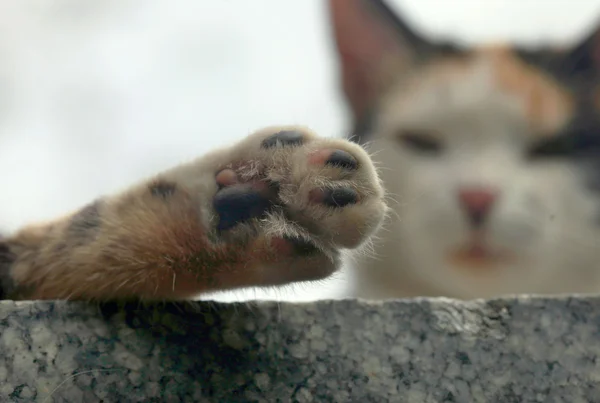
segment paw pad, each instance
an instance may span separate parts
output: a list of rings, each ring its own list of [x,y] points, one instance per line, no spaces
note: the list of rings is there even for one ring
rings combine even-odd
[[[327,165],[335,166],[349,170],[354,170],[358,169],[358,162],[354,156],[347,152],[340,150],[335,150],[328,158],[325,163]]]
[[[285,130],[287,131],[281,131],[263,140],[261,144],[262,148],[268,149],[279,146],[297,146],[302,145],[304,140],[304,136],[301,132],[295,131]]]
[[[217,185],[221,188],[231,186],[238,183],[238,178],[236,172],[231,169],[225,169],[219,172],[218,172],[215,178]]]
[[[348,188],[339,188],[333,189],[327,191],[323,200],[323,203],[329,206],[336,207],[343,207],[347,205],[357,203],[358,199],[358,193],[354,189]]]
[[[216,228],[221,231],[229,229],[241,222],[263,215],[271,206],[271,202],[262,194],[257,190],[248,185],[227,187],[217,193],[213,200],[213,206],[219,217],[219,222]]]

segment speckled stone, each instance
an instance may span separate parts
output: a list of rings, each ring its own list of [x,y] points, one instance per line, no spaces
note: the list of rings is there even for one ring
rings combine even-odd
[[[375,303],[346,300],[302,304],[280,303],[222,304],[212,302],[144,307],[55,302],[0,302],[0,402],[9,402],[283,402],[405,402],[409,403],[448,402],[559,402],[580,403],[600,402],[600,298],[560,298],[548,299],[523,298],[465,303],[438,299],[425,299]]]

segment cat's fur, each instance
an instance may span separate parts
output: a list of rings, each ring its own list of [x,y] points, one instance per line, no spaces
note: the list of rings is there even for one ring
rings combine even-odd
[[[437,43],[419,35],[382,0],[329,0],[329,11],[341,69],[343,89],[354,118],[354,137],[365,145],[380,165],[385,188],[394,200],[391,221],[379,235],[374,251],[354,263],[356,279],[355,295],[372,298],[419,296],[445,296],[461,298],[491,297],[505,294],[534,293],[600,292],[600,33],[598,29],[577,45],[566,49],[528,49],[517,46],[490,46],[469,48],[450,43]]]
[[[105,300],[109,299],[176,300],[192,298],[200,293],[254,286],[267,286],[325,278],[340,266],[340,250],[358,248],[378,229],[386,212],[383,190],[370,158],[360,146],[342,139],[321,138],[303,127],[274,127],[260,130],[234,145],[212,152],[190,163],[173,168],[117,194],[102,197],[70,215],[49,222],[29,226],[0,241],[0,298],[21,299],[66,299]]]

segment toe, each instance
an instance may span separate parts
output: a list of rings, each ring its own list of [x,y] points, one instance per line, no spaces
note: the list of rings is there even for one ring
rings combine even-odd
[[[274,134],[262,141],[261,146],[266,149],[275,147],[280,146],[299,146],[303,144],[304,138],[304,134],[301,132],[293,130],[285,130]]]
[[[218,230],[227,230],[242,222],[246,221],[252,218],[262,216],[272,205],[270,201],[261,191],[254,188],[249,184],[243,185],[231,186],[217,192],[213,200],[213,206],[219,217]]]

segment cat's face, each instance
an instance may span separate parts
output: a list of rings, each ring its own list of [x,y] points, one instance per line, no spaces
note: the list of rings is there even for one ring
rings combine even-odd
[[[404,263],[441,289],[447,288],[462,295],[469,294],[476,288],[478,294],[513,293],[544,289],[544,275],[553,278],[546,280],[563,288],[563,270],[571,270],[569,276],[577,272],[575,265],[589,265],[591,259],[599,256],[600,234],[597,219],[599,200],[586,181],[585,173],[569,155],[553,156],[542,151],[565,126],[573,114],[573,100],[551,80],[545,80],[534,71],[529,78],[524,66],[508,52],[491,53],[484,52],[458,64],[440,61],[423,68],[390,92],[376,113],[370,149],[383,164],[382,175],[389,193],[396,200],[398,219],[387,233],[400,246],[406,257]],[[523,74],[521,86],[511,87],[502,80],[499,63],[514,63],[515,74]]]
[[[336,37],[342,58],[346,93],[355,114],[359,136],[381,165],[381,174],[396,212],[385,232],[380,233],[383,247],[376,250],[378,264],[386,270],[409,270],[443,294],[461,297],[480,297],[529,292],[585,292],[600,288],[600,196],[593,181],[599,177],[600,141],[599,107],[594,87],[598,82],[594,69],[594,53],[588,54],[590,66],[583,66],[580,47],[576,53],[547,51],[527,52],[509,48],[465,49],[431,44],[418,37],[385,8],[366,9],[360,0],[344,2],[346,10],[338,15]],[[343,37],[343,22],[365,40],[361,48],[358,41]]]

